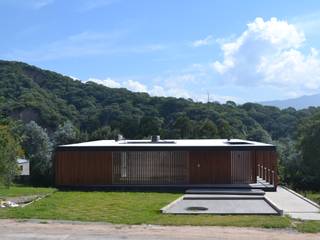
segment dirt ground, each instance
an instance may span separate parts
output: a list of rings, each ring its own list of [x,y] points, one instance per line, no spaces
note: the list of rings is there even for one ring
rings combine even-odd
[[[89,240],[112,239],[133,239],[137,240],[154,239],[158,240],[181,239],[187,240],[196,239],[227,240],[231,239],[244,240],[250,239],[265,240],[295,240],[300,239],[307,240],[320,239],[320,234],[305,234],[290,230],[265,229],[251,228],[219,227],[205,227],[183,226],[182,227],[168,226],[138,225],[133,226],[127,225],[117,225],[102,223],[89,223],[79,222],[57,221],[30,220],[26,221],[5,220],[0,220],[0,240],[26,239],[71,240],[75,239],[80,240],[89,239]]]

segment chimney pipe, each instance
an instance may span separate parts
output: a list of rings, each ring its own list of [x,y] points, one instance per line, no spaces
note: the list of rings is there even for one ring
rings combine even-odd
[[[155,143],[153,142],[159,142],[160,140],[160,135],[153,135],[151,138],[151,142]]]

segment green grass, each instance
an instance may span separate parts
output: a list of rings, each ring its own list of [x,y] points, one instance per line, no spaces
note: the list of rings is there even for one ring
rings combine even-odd
[[[54,191],[54,189],[21,188],[18,187],[7,190],[6,194],[12,196],[23,195],[32,195],[37,192],[46,193],[54,192],[47,197],[23,208],[0,209],[0,218],[33,219],[49,219],[66,220],[89,221],[99,221],[120,224],[149,224],[172,225],[222,226],[254,227],[275,228],[296,228],[300,231],[307,232],[319,232],[320,222],[313,222],[309,221],[303,222],[296,222],[293,226],[293,220],[287,217],[271,216],[247,216],[195,215],[167,215],[159,213],[161,208],[180,196],[180,194],[168,193],[119,192],[98,192]],[[0,190],[0,194],[5,194],[2,190]]]
[[[303,232],[312,233],[316,233],[320,232],[320,221],[307,221],[297,224],[297,227],[298,231]]]
[[[319,204],[320,204],[320,193],[314,192],[307,192],[306,195],[306,197],[315,202]]]
[[[7,188],[3,186],[0,185],[0,198],[9,197],[14,197],[32,195],[45,195],[53,192],[57,190],[53,188],[41,188],[29,187],[13,186],[9,188]]]

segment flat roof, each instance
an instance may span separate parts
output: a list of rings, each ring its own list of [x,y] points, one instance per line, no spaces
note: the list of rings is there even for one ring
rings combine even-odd
[[[239,139],[184,139],[168,139],[164,140],[160,140],[157,142],[153,142],[150,140],[122,140],[118,141],[112,140],[102,140],[86,142],[64,145],[60,145],[59,148],[140,148],[138,149],[145,148],[203,148],[201,147],[210,148],[230,148],[254,148],[258,147],[267,148],[274,148],[275,145],[258,142]]]
[[[17,161],[18,164],[29,163],[29,160],[21,158],[18,158]]]

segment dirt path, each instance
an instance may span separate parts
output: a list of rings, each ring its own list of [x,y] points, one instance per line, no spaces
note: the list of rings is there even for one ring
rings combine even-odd
[[[64,239],[69,240],[88,240],[112,239],[119,240],[128,239],[143,240],[147,239],[156,240],[182,239],[187,240],[196,239],[227,240],[231,239],[244,240],[250,239],[265,240],[293,240],[300,239],[307,240],[320,239],[320,234],[305,234],[296,232],[292,230],[281,230],[269,229],[247,228],[223,227],[193,227],[189,226],[175,227],[140,225],[133,226],[125,225],[116,225],[100,223],[63,222],[59,221],[39,221],[33,220],[22,222],[11,220],[0,220],[0,240],[38,239],[53,240],[60,240]]]

